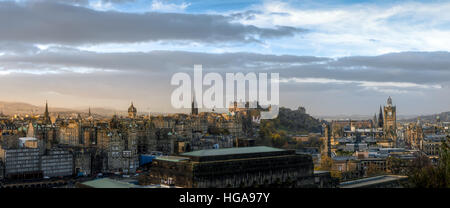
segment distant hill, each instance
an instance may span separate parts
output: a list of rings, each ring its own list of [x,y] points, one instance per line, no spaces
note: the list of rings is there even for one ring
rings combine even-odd
[[[18,102],[8,102],[0,101],[0,112],[6,115],[13,115],[17,114],[18,115],[43,114],[45,110],[45,106],[38,106],[26,103]],[[63,115],[77,114],[79,113],[84,116],[88,114],[88,108],[81,109],[81,108],[77,109],[73,109],[56,107],[49,106],[50,115],[58,114]],[[103,108],[91,108],[91,113],[103,116],[111,116],[116,113],[120,115],[126,115],[126,111],[118,111],[113,109]]]
[[[329,115],[331,116],[323,115],[315,115],[313,116],[321,120],[331,121],[334,120],[346,120],[350,119],[355,120],[372,120],[374,115]],[[397,119],[400,120],[404,120],[413,119],[417,118],[417,115],[397,115]],[[377,115],[378,117],[378,114]]]
[[[39,113],[41,111],[40,107],[25,103],[15,102],[6,102],[0,101],[0,109],[1,113],[8,115],[21,114]]]
[[[442,123],[443,122],[450,122],[450,111],[446,111],[448,112],[444,112],[437,114],[427,115],[423,115],[416,117],[408,119],[404,119],[406,120],[404,121],[413,122],[417,121],[418,118],[420,118],[420,121],[427,122],[435,123],[437,120],[437,116],[439,116]]]

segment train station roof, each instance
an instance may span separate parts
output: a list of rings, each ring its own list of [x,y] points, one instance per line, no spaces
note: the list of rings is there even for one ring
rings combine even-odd
[[[271,147],[263,146],[257,146],[253,147],[244,147],[216,149],[201,150],[190,152],[184,153],[181,155],[186,156],[192,156],[196,157],[213,156],[231,155],[240,154],[263,153],[272,152],[276,152],[287,151],[285,150]]]

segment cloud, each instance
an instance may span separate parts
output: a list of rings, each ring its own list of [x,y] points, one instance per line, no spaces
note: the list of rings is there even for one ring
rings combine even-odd
[[[9,28],[0,32],[0,41],[22,42],[27,43],[76,45],[83,44],[118,43],[130,43],[150,41],[188,41],[214,43],[223,42],[260,42],[267,38],[275,38],[292,36],[305,30],[296,28],[281,26],[274,28],[261,28],[249,25],[244,25],[237,23],[231,23],[229,17],[218,15],[166,13],[151,13],[139,14],[110,11],[98,11],[82,7],[47,2],[43,3],[31,3],[17,4],[13,2],[0,2],[0,27]]]
[[[0,58],[0,63],[5,70],[31,69],[42,70],[47,68],[51,71],[60,69],[80,68],[86,69],[79,71],[93,71],[88,69],[97,69],[101,71],[132,73],[167,73],[191,70],[193,65],[202,64],[205,71],[234,72],[279,72],[281,77],[294,78],[305,78],[348,81],[353,82],[364,82],[364,87],[374,87],[370,83],[415,83],[417,88],[422,85],[434,85],[443,83],[449,80],[450,72],[448,68],[450,57],[450,52],[407,52],[387,54],[371,57],[367,56],[345,57],[335,59],[324,57],[262,54],[241,52],[233,53],[213,53],[178,51],[165,51],[100,53],[64,47],[50,47],[40,50],[33,46],[30,50],[20,49],[13,49],[19,51],[28,51],[21,53],[4,53]]]
[[[52,3],[59,3],[64,4],[79,5],[84,6],[89,4],[89,0],[23,0],[27,2],[43,3],[47,3],[45,2]],[[101,1],[105,1],[107,0],[103,0]]]
[[[33,54],[13,54],[0,56],[0,63],[7,68],[11,69],[23,67],[24,64],[39,66],[66,67],[79,67],[105,69],[109,69],[121,71],[133,71],[148,72],[152,73],[157,72],[176,72],[180,70],[189,69],[195,64],[203,64],[206,70],[252,70],[260,68],[259,70],[266,70],[276,66],[304,64],[327,61],[331,59],[320,57],[283,55],[279,56],[250,53],[228,53],[218,54],[178,51],[153,51],[145,53],[141,52],[117,53],[98,53],[69,48],[54,47],[50,47]],[[43,69],[36,67],[39,70]]]
[[[360,81],[340,80],[325,78],[300,78],[295,77],[291,78],[282,78],[279,83],[289,83],[312,84],[343,85],[353,85],[364,89],[376,91],[385,93],[390,94],[400,94],[425,89],[441,89],[443,86],[436,84],[420,84],[408,82],[384,82],[364,81]]]
[[[295,37],[285,41],[273,41],[271,46],[282,49],[299,48],[298,44],[309,50],[309,54],[338,57],[360,55],[379,55],[387,53],[406,51],[450,51],[450,14],[446,11],[450,10],[450,3],[445,1],[433,2],[414,2],[410,1],[386,3],[365,3],[327,4],[303,2],[299,5],[292,2],[272,1],[265,1],[264,3],[252,6],[248,11],[258,11],[245,15],[245,10],[237,13],[242,15],[234,15],[236,22],[261,27],[272,27],[276,25],[281,25],[308,29],[308,33],[303,34],[301,38]],[[292,41],[298,43],[295,47],[291,45]]]
[[[165,51],[110,53],[100,53],[64,47],[49,47],[32,53],[6,53],[0,57],[0,68],[2,80],[0,88],[9,90],[3,92],[5,97],[12,99],[44,99],[38,92],[59,92],[51,97],[68,106],[83,105],[81,101],[107,107],[125,107],[130,100],[150,106],[152,110],[170,112],[174,110],[170,108],[170,94],[174,87],[169,84],[171,76],[177,72],[192,73],[194,64],[202,64],[205,72],[244,72],[278,72],[281,78],[280,91],[280,101],[283,106],[294,107],[305,105],[312,113],[333,114],[333,109],[340,112],[361,113],[369,111],[370,113],[390,95],[395,95],[395,100],[402,106],[402,112],[414,113],[417,107],[425,105],[425,100],[434,101],[439,100],[428,105],[433,110],[446,110],[450,101],[445,94],[450,93],[450,71],[444,62],[450,59],[450,54],[441,52],[397,53],[371,57],[354,57],[332,58],[307,56],[273,55],[250,53],[205,53],[181,51]],[[414,68],[405,58],[412,54],[414,58],[410,58],[418,67]],[[361,66],[361,58],[370,59],[365,66]],[[383,65],[388,60],[392,62],[393,68]],[[332,102],[332,106],[324,104]],[[431,65],[427,68],[421,67]]]
[[[386,54],[378,56],[359,56],[347,57],[341,58],[339,62],[334,65],[337,66],[343,67],[347,66],[369,67],[384,68],[390,68],[392,69],[401,68],[413,70],[444,70],[448,71],[448,66],[450,66],[450,53],[442,51],[441,52],[437,51],[438,52],[408,52],[394,53]]]
[[[168,3],[166,3],[160,0],[153,0],[151,5],[151,9],[154,11],[173,12],[179,12],[185,10],[189,5],[190,7],[190,3],[186,3],[184,2],[180,4]]]
[[[5,54],[0,57],[0,62],[6,75],[26,73],[33,74],[77,73],[82,74],[107,74],[119,76],[125,74],[149,74],[166,79],[176,72],[192,72],[193,65],[202,64],[205,72],[218,72],[222,73],[229,72],[278,72],[282,78],[281,83],[291,85],[291,88],[296,88],[297,84],[349,85],[372,91],[386,92],[390,90],[397,90],[402,89],[411,91],[430,90],[439,90],[446,87],[450,76],[450,71],[446,64],[450,58],[450,53],[436,52],[425,52],[417,53],[409,52],[389,54],[371,57],[346,57],[335,59],[323,57],[283,55],[282,56],[251,53],[218,53],[220,54],[179,51],[162,51],[115,53],[100,53],[61,47],[50,47],[34,53],[14,54]]]
[[[12,42],[0,42],[0,53],[7,54],[11,54],[9,53],[16,54],[21,54],[19,55],[28,54],[34,54],[38,52],[39,50],[39,48],[31,44],[18,43]]]
[[[101,0],[102,2],[107,3],[130,3],[138,1],[136,0]]]

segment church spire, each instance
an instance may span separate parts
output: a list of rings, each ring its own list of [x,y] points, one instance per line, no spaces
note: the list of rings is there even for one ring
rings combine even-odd
[[[48,103],[46,99],[46,103],[44,117],[48,117],[49,114],[48,109]]]
[[[379,114],[378,123],[378,127],[381,128],[383,127],[383,114],[381,105],[380,104]]]
[[[191,107],[191,114],[194,115],[198,115],[198,110],[196,101],[195,97],[195,93],[194,93],[192,102]]]
[[[44,115],[44,119],[45,123],[51,123],[51,122],[48,109],[48,101],[46,100],[45,110]]]

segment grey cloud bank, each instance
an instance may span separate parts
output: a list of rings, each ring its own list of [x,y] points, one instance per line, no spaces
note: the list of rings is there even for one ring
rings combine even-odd
[[[77,45],[84,44],[115,43],[126,43],[152,41],[167,41],[171,40],[204,42],[211,43],[235,41],[233,42],[259,42],[266,38],[274,38],[292,36],[305,30],[297,28],[284,26],[278,26],[274,28],[263,28],[231,22],[231,18],[219,15],[197,14],[163,13],[152,12],[141,14],[110,11],[98,11],[83,7],[57,3],[45,2],[36,3],[30,2],[19,4],[12,2],[0,2],[0,27],[7,28],[0,33],[0,40],[14,42],[25,42],[29,43]]]
[[[117,107],[117,103],[128,103],[127,100],[134,100],[148,104],[150,108],[161,111],[174,111],[167,107],[170,102],[170,94],[174,87],[169,84],[171,74],[182,71],[192,73],[194,64],[203,64],[204,72],[279,72],[281,80],[289,80],[280,84],[280,99],[281,105],[292,107],[304,105],[315,114],[331,114],[335,111],[353,113],[370,113],[390,95],[398,99],[394,100],[404,105],[402,114],[412,114],[418,112],[427,112],[446,111],[450,98],[442,95],[450,93],[450,71],[445,63],[450,59],[450,52],[404,52],[371,57],[346,57],[335,59],[323,57],[299,56],[283,56],[249,53],[223,53],[219,54],[178,51],[162,51],[122,53],[100,53],[68,48],[55,47],[33,53],[19,54],[7,54],[0,57],[0,64],[5,72],[11,72],[2,76],[4,87],[12,87],[6,94],[25,95],[37,91],[41,92],[56,91],[56,95],[48,95],[55,99],[69,96],[79,100],[90,100],[98,104],[110,103],[109,107]],[[404,56],[414,56],[413,64]],[[439,66],[428,62],[430,58],[436,63],[443,63]],[[419,106],[431,106],[428,110]],[[393,64],[385,64],[388,59]],[[77,101],[71,101],[74,106]],[[360,59],[368,59],[367,62]]]

